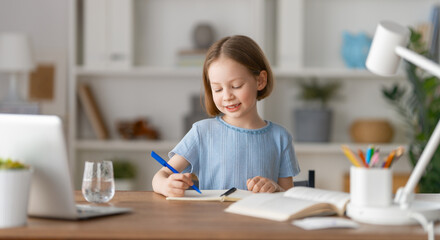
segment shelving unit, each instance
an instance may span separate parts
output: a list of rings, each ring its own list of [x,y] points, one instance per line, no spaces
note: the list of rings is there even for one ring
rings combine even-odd
[[[76,148],[79,150],[92,151],[96,150],[103,151],[133,151],[144,152],[148,149],[153,149],[156,151],[168,151],[174,147],[179,141],[138,141],[116,140],[103,141],[95,140],[82,140],[76,142]],[[294,143],[295,151],[302,154],[324,154],[328,153],[333,154],[337,154],[341,153],[341,144],[349,144],[354,149],[367,149],[369,144],[338,143]],[[393,144],[380,144],[380,149],[385,152],[389,152],[402,144],[391,143]]]
[[[391,19],[405,25],[413,25],[428,20],[432,4],[439,2],[431,0],[227,0],[222,1],[190,0],[133,0],[133,35],[133,67],[121,69],[113,68],[93,68],[83,65],[83,40],[84,22],[82,18],[84,0],[71,0],[70,50],[69,119],[69,146],[72,169],[76,169],[76,183],[78,187],[82,170],[83,161],[88,158],[98,159],[125,156],[138,164],[145,175],[137,181],[140,190],[150,189],[149,181],[159,166],[144,162],[145,154],[152,150],[165,154],[172,149],[183,135],[183,117],[190,112],[190,96],[201,93],[201,67],[176,67],[176,54],[179,50],[191,48],[191,31],[198,22],[210,22],[216,31],[217,39],[223,36],[238,34],[248,35],[257,41],[271,61],[277,81],[276,91],[258,106],[264,118],[279,123],[292,132],[292,110],[300,105],[295,97],[297,93],[296,80],[302,78],[339,79],[343,84],[343,98],[332,103],[335,113],[332,142],[327,144],[316,144],[294,143],[297,154],[302,157],[330,154],[341,158],[340,143],[350,143],[348,129],[353,119],[369,117],[390,119],[396,127],[395,141],[402,142],[403,138],[393,109],[387,105],[380,92],[381,87],[397,81],[404,83],[404,74],[390,79],[378,77],[364,70],[345,69],[340,53],[342,31],[346,30],[354,32],[364,31],[372,35],[377,23],[383,19]],[[90,84],[110,130],[111,140],[102,141],[94,139],[93,133],[77,102],[76,87],[78,82],[86,82]],[[161,131],[162,141],[130,141],[120,140],[114,126],[116,121],[123,119],[132,119],[145,116]],[[384,145],[385,152],[398,145],[393,143]],[[364,146],[353,144],[357,148]]]

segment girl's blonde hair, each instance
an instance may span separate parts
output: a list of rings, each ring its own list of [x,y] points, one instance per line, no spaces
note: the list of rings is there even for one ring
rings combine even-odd
[[[241,64],[247,68],[252,75],[259,76],[260,72],[264,70],[267,72],[267,82],[266,87],[257,93],[257,100],[263,99],[270,95],[274,85],[274,80],[271,68],[267,59],[258,44],[249,37],[240,35],[236,35],[223,38],[212,45],[208,50],[203,68],[203,81],[205,93],[205,106],[207,114],[211,116],[215,116],[221,113],[214,104],[208,72],[211,63],[223,56],[227,57]]]

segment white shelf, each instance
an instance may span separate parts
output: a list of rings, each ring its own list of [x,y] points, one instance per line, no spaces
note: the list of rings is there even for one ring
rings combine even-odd
[[[367,149],[370,144],[348,143],[294,143],[294,146],[296,154],[318,154],[322,155],[329,154],[336,154],[341,153],[342,155],[341,145],[345,144],[349,146],[354,152],[360,149],[364,151]],[[406,147],[407,143],[385,143],[381,144],[373,144],[380,149],[381,152],[389,152],[394,149],[400,146]]]
[[[94,68],[76,67],[76,75],[82,77],[152,77],[167,78],[182,77],[186,78],[201,77],[202,75],[202,68],[200,67],[143,67],[135,67],[127,69],[109,69],[105,68],[99,69]]]
[[[98,140],[81,140],[76,143],[77,150],[94,151],[140,151],[140,152],[153,150],[158,151],[169,151],[175,147],[178,141],[171,141],[161,140],[157,141],[149,140],[145,141],[139,140],[132,141],[126,140],[110,140],[106,141]],[[294,143],[295,150],[296,154],[335,154],[342,153],[341,148],[342,144],[348,145],[353,151],[359,149],[365,150],[370,144],[344,143]],[[388,152],[400,146],[406,146],[406,143],[386,143],[384,144],[375,144],[384,152]]]
[[[403,78],[405,74],[401,73],[398,74],[394,77],[389,77],[385,78],[385,77],[378,76],[372,73],[365,69],[359,69],[337,68],[314,68],[292,69],[280,69],[274,68],[273,70],[275,75],[279,78],[302,78],[306,77],[331,78],[354,79],[377,78],[390,79]]]
[[[96,151],[148,151],[152,150],[159,151],[169,151],[178,143],[175,141],[169,141],[163,140],[158,141],[150,140],[146,141],[138,140],[133,141],[125,140],[109,140],[105,141],[99,140],[77,140],[75,146],[77,150]]]
[[[143,77],[166,78],[173,78],[177,77],[184,78],[200,78],[202,75],[202,67],[135,67],[128,69],[93,69],[81,67],[76,67],[76,75],[80,77],[100,77],[104,78],[119,77]],[[281,78],[303,78],[307,77],[330,78],[355,79],[376,78],[380,78],[392,80],[405,77],[403,73],[399,73],[393,77],[381,77],[374,74],[365,69],[327,68],[314,68],[292,69],[286,69],[274,68],[273,71],[276,77]]]

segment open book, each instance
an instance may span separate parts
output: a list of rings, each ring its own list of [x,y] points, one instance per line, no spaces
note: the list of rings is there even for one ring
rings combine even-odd
[[[282,221],[316,215],[329,214],[333,214],[344,215],[345,209],[350,197],[348,193],[333,191],[304,187],[294,187],[283,193],[262,193],[254,194],[229,206],[225,211],[227,212],[263,218],[278,221]]]
[[[168,197],[165,199],[170,200],[195,201],[237,201],[251,195],[253,195],[251,191],[249,191],[237,189],[236,191],[232,193],[227,196],[219,196],[223,194],[229,190],[202,190],[202,194],[200,194],[194,190],[186,190],[185,192],[185,196],[183,197]]]

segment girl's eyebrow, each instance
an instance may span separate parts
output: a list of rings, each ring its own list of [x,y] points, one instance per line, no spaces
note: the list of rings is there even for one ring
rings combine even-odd
[[[226,81],[229,82],[233,82],[243,80],[241,77],[238,77],[234,78],[230,80]],[[210,84],[221,84],[221,83],[210,80]]]

